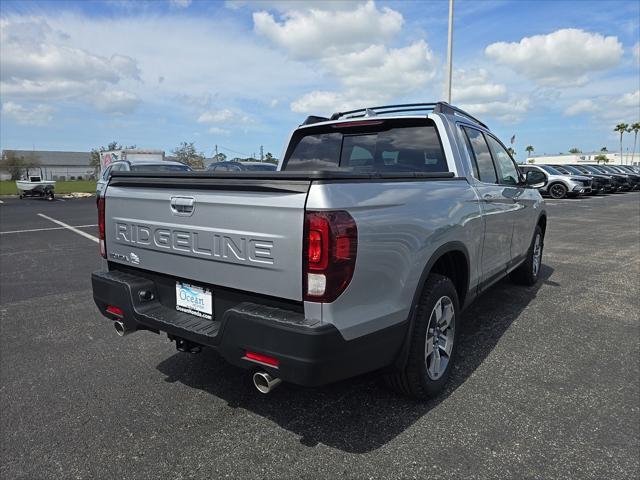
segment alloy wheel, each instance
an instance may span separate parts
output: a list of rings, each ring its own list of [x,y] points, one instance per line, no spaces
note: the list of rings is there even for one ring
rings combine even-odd
[[[447,296],[442,296],[436,303],[431,313],[427,330],[425,345],[425,363],[428,376],[432,380],[438,380],[446,371],[451,358],[453,348],[455,332],[455,313],[452,300]]]

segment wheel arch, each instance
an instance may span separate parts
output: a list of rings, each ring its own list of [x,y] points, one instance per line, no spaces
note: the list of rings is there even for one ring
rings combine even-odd
[[[411,334],[415,318],[417,301],[423,290],[428,277],[432,273],[437,273],[449,277],[453,282],[458,294],[459,309],[462,310],[469,291],[471,269],[469,252],[464,243],[457,241],[450,241],[437,248],[426,263],[412,298],[412,303],[407,323],[407,330],[404,341],[394,364],[396,368],[403,369],[406,364],[409,352]],[[451,272],[456,272],[453,279]]]

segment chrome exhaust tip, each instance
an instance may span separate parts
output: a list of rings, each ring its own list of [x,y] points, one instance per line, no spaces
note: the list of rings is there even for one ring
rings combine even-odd
[[[134,330],[127,329],[127,328],[123,322],[119,321],[114,321],[114,327],[116,331],[117,334],[122,337],[130,333]]]
[[[258,391],[264,394],[268,394],[279,385],[282,381],[281,379],[273,377],[269,374],[265,372],[256,372],[253,376],[253,381],[254,385]]]

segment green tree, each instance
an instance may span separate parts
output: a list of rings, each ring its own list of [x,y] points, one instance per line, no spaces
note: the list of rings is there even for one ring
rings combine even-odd
[[[225,153],[219,152],[221,153],[214,154],[212,158],[214,162],[222,162],[226,161],[227,157]]]
[[[197,152],[193,142],[181,142],[181,144],[172,152],[175,156],[178,161],[188,165],[195,169],[204,169],[204,154],[201,152]]]
[[[593,158],[596,160],[597,164],[600,164],[601,162],[606,164],[609,160],[607,156],[604,154],[599,154]]]
[[[26,172],[28,168],[36,167],[40,165],[38,157],[34,154],[30,154],[26,157],[22,155],[18,156],[15,151],[7,150],[9,151],[4,151],[0,160],[0,170],[6,170],[10,175],[12,180],[17,180],[22,178],[24,172]]]
[[[570,149],[569,148],[569,153],[574,154],[578,154],[583,152],[579,149],[580,148],[574,147]]]
[[[115,141],[111,141],[107,146],[101,146],[97,148],[92,149],[90,153],[90,164],[94,169],[96,176],[100,169],[100,154],[101,152],[117,150],[128,149],[134,149],[137,147],[134,145],[128,146],[124,146]]]
[[[267,152],[264,159],[264,162],[271,163],[276,165],[279,163],[278,159],[273,156],[270,152]]]
[[[628,131],[628,129],[629,125],[625,123],[620,123],[614,128],[614,132],[619,132],[620,134],[620,162],[622,165],[623,161],[623,134]]]
[[[631,125],[629,131],[634,133],[634,143],[632,153],[632,157],[631,162],[632,166],[634,164],[634,160],[637,142],[638,133],[640,130],[640,122],[636,122]]]
[[[528,145],[525,149],[527,151],[528,157],[532,155],[530,154],[535,150],[533,146],[532,145]]]

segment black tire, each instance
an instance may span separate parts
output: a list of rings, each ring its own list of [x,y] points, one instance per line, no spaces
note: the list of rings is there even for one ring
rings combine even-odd
[[[542,259],[544,243],[544,238],[540,226],[536,226],[530,247],[527,253],[527,258],[518,268],[511,272],[510,278],[513,282],[521,285],[530,286],[534,285],[538,280],[542,264]],[[539,255],[536,260],[536,243],[539,238]]]
[[[456,324],[459,317],[459,303],[457,291],[450,278],[437,274],[432,274],[428,277],[418,301],[414,322],[411,333],[408,358],[403,371],[385,374],[385,383],[399,393],[413,398],[423,400],[435,396],[442,390],[448,379],[454,362],[456,346]],[[427,367],[428,361],[426,353],[427,333],[432,331],[430,322],[439,303],[453,308],[453,315],[449,323],[453,327],[450,332],[451,344],[448,356],[445,354],[448,346],[446,342],[444,347],[435,346],[431,349],[437,350],[441,362],[446,358],[442,373],[434,379]],[[433,363],[432,354],[428,356]]]
[[[548,186],[548,192],[551,198],[556,199],[562,199],[566,197],[568,192],[567,188],[564,184],[556,182]]]

